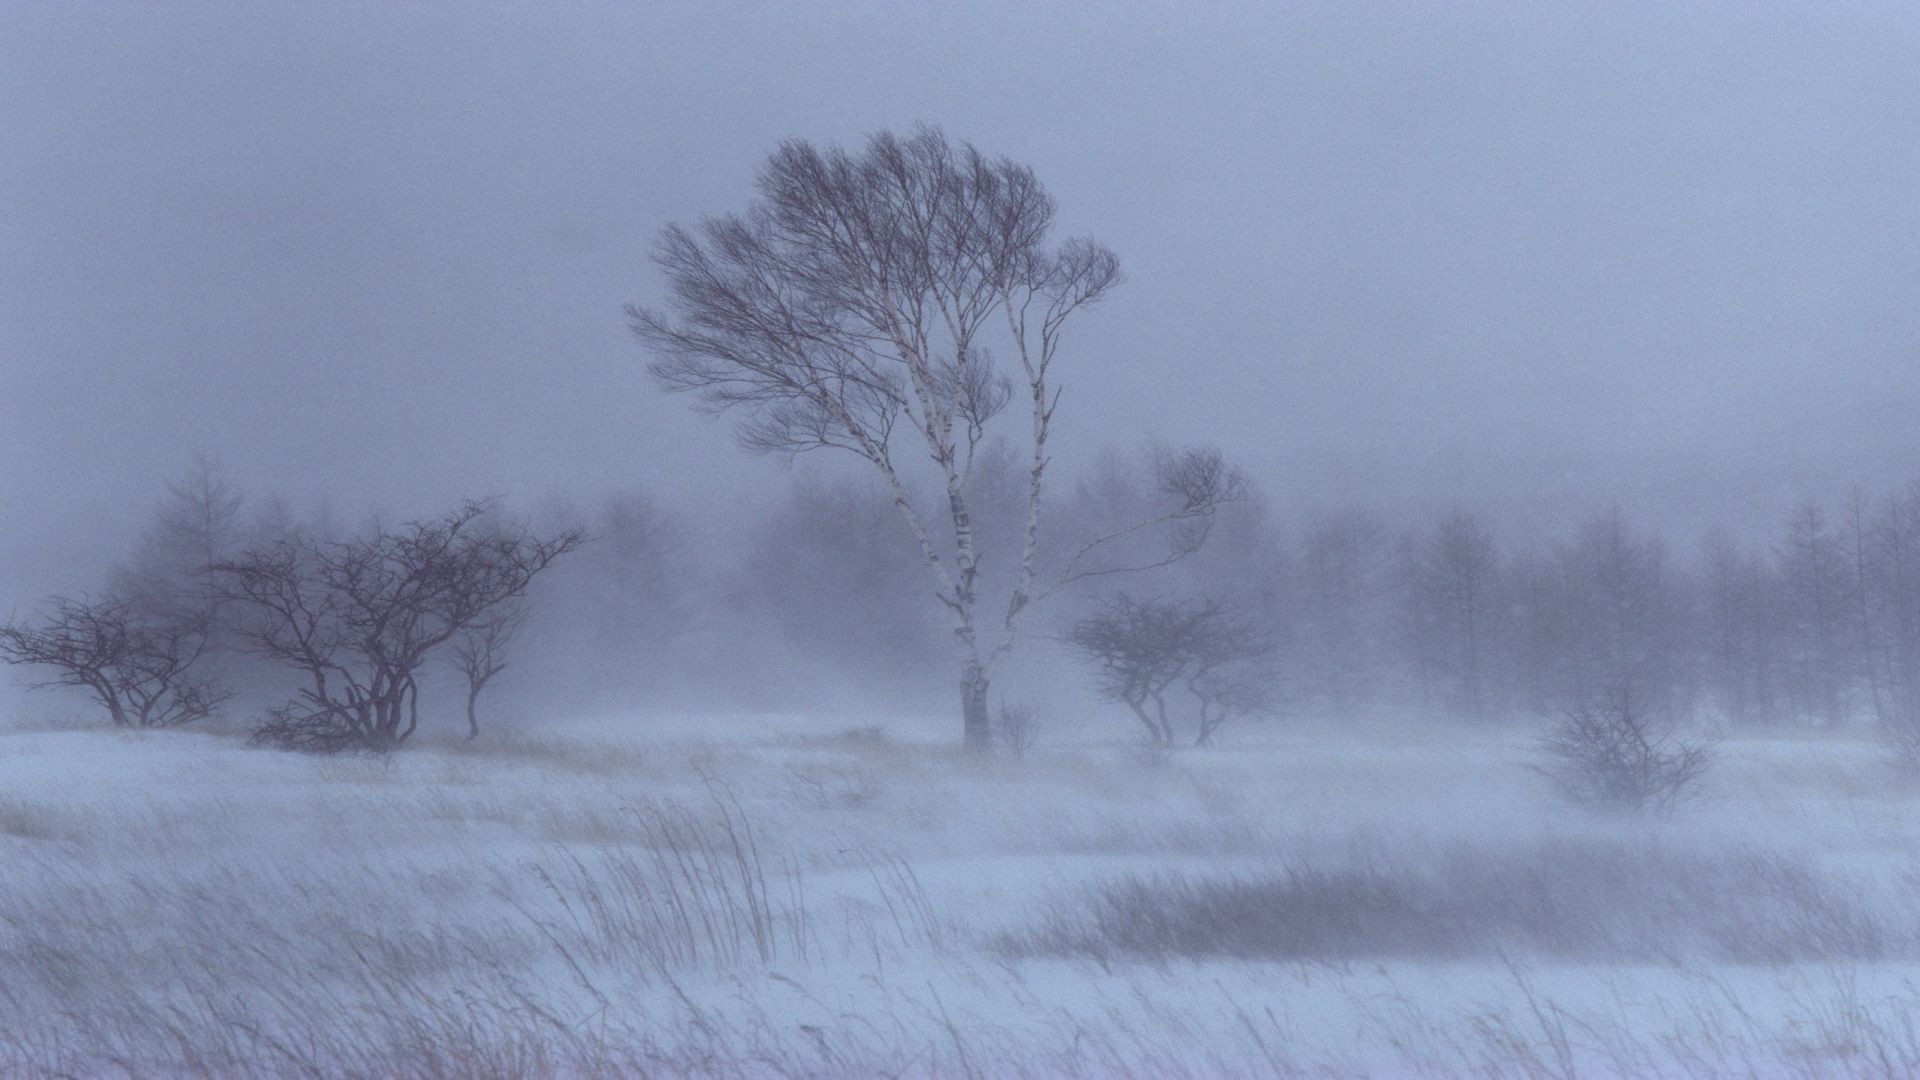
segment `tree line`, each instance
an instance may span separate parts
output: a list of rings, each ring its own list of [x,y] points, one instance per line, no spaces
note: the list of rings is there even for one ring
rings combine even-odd
[[[740,522],[708,522],[636,489],[609,494],[585,506],[558,499],[521,510],[475,502],[423,522],[347,527],[318,511],[298,516],[276,497],[248,501],[204,461],[170,488],[127,557],[96,592],[50,598],[39,611],[0,629],[0,655],[90,694],[116,725],[171,726],[204,719],[238,693],[251,704],[288,689],[279,719],[288,742],[313,741],[316,716],[355,719],[373,741],[402,740],[413,729],[422,682],[446,682],[445,708],[478,733],[480,694],[516,655],[538,699],[571,709],[707,694],[714,705],[775,706],[801,682],[870,682],[881,700],[924,692],[953,655],[949,623],[925,597],[924,568],[892,532],[892,494],[855,476],[801,476],[774,505]],[[1063,681],[1105,695],[1151,739],[1204,742],[1230,718],[1256,716],[1349,718],[1409,709],[1474,723],[1526,719],[1625,693],[1666,717],[1704,716],[1741,729],[1831,729],[1864,724],[1910,733],[1920,718],[1920,486],[1800,505],[1769,536],[1676,539],[1616,507],[1548,538],[1466,509],[1415,522],[1360,508],[1286,517],[1245,477],[1242,497],[1217,509],[1204,546],[1162,567],[1083,582],[1035,628],[1035,656],[1081,662]],[[1078,537],[1142,517],[1162,498],[1149,455],[1113,452],[1056,498],[1061,533]],[[974,479],[978,548],[989,563],[1022,542],[1017,469],[989,449]],[[1148,542],[1115,551],[1112,565],[1130,568],[1167,548]],[[1042,546],[1040,562],[1055,565],[1072,553]],[[726,545],[696,542],[717,529],[734,534]]]
[[[221,669],[294,676],[291,692],[254,727],[258,740],[306,749],[394,748],[417,731],[422,688],[437,670],[462,682],[468,734],[480,731],[479,702],[518,642],[576,683],[555,700],[620,689],[691,657],[707,688],[776,675],[755,647],[779,635],[794,655],[854,679],[956,664],[962,740],[976,751],[994,742],[991,693],[1021,642],[1078,656],[1096,690],[1128,711],[1154,742],[1206,741],[1234,718],[1290,712],[1348,717],[1407,703],[1479,720],[1621,701],[1670,719],[1707,707],[1735,724],[1837,726],[1864,715],[1903,730],[1920,720],[1920,489],[1796,511],[1776,541],[1744,547],[1726,536],[1683,554],[1615,508],[1561,538],[1523,543],[1468,510],[1408,529],[1361,510],[1326,513],[1285,531],[1246,474],[1208,446],[1117,448],[1074,479],[1054,467],[1056,413],[1067,397],[1068,329],[1122,284],[1118,257],[1092,238],[1054,238],[1055,203],[1030,169],[927,129],[879,134],[856,152],[791,140],[766,159],[747,209],[665,229],[654,251],[666,295],[627,309],[656,384],[733,418],[741,447],[761,455],[837,455],[857,472],[797,485],[785,502],[737,525],[723,566],[695,555],[690,523],[636,492],[517,516],[483,500],[396,524],[300,520],[272,500],[241,521],[240,498],[205,464],[175,489],[126,567],[96,595],[51,597],[37,615],[0,627],[0,656],[90,692],[118,725],[167,727],[208,717],[227,697]]]

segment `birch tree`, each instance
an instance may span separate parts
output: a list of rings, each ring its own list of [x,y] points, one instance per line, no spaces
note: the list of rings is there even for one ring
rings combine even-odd
[[[1170,559],[1196,547],[1217,503],[1235,493],[1240,477],[1210,452],[1169,456],[1158,471],[1168,507],[1154,517],[1094,538],[1046,573],[1038,563],[1050,438],[1060,393],[1054,369],[1071,318],[1102,299],[1119,281],[1118,261],[1110,250],[1087,238],[1050,242],[1056,205],[1029,169],[922,128],[909,137],[879,134],[858,154],[790,140],[771,156],[758,175],[758,199],[748,211],[665,230],[654,255],[670,286],[665,307],[630,306],[632,328],[654,353],[651,374],[668,390],[696,393],[707,409],[739,414],[738,438],[750,450],[788,455],[830,449],[856,455],[877,471],[932,577],[959,646],[965,742],[977,750],[991,744],[987,690],[1031,605],[1074,579],[1127,567],[1096,564],[1102,547],[1154,526],[1169,525]],[[1026,435],[1026,523],[1002,609],[983,611],[983,563],[968,486],[990,424],[1017,399]],[[915,503],[908,466],[917,458],[931,462],[941,507],[931,514]]]

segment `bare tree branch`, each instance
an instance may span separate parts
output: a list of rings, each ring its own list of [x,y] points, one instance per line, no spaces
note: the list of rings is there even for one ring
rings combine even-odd
[[[1205,745],[1229,718],[1269,711],[1277,701],[1273,637],[1262,625],[1224,602],[1209,598],[1182,600],[1141,598],[1121,593],[1070,625],[1064,642],[1096,668],[1100,693],[1125,705],[1141,721],[1155,745],[1170,746],[1178,739],[1168,695],[1177,686],[1186,690],[1192,704],[1196,745]]]
[[[697,395],[703,409],[739,413],[738,438],[750,450],[791,454],[830,448],[855,452],[879,472],[921,549],[964,655],[963,702],[969,746],[984,747],[990,739],[985,687],[1012,645],[1021,616],[1032,599],[1049,431],[1058,393],[1048,380],[1066,319],[1119,283],[1118,261],[1107,249],[1085,238],[1048,246],[1055,205],[1029,169],[923,128],[906,137],[880,133],[858,155],[792,140],[773,153],[758,177],[759,200],[750,210],[664,231],[654,253],[670,284],[665,307],[630,306],[631,327],[655,354],[650,370],[662,387]],[[1016,398],[1016,382],[996,370],[988,336],[1003,323],[1001,347],[1017,359],[1034,425],[1026,534],[1012,595],[993,642],[981,641],[979,613],[981,558],[967,487],[986,426]],[[936,531],[915,507],[894,452],[895,438],[906,434],[938,472],[949,528]]]
[[[470,502],[446,516],[346,540],[286,538],[214,567],[222,597],[243,610],[236,632],[251,650],[292,666],[306,677],[296,703],[283,708],[255,737],[277,745],[392,750],[405,742],[418,724],[418,672],[438,648],[468,634],[483,685],[503,664],[502,651],[518,619],[516,602],[539,572],[584,542],[577,528],[542,538],[491,519],[486,503]],[[470,685],[470,705],[480,687]]]
[[[212,632],[211,614],[203,609],[155,613],[142,611],[133,602],[112,596],[96,600],[55,597],[45,602],[37,622],[0,626],[0,661],[52,669],[53,676],[32,685],[83,687],[106,710],[115,726],[148,728],[176,726],[211,716],[229,695],[199,669]]]

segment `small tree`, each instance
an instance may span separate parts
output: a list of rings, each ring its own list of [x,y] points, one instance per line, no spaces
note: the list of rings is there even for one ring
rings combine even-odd
[[[1041,725],[1032,707],[1028,704],[1002,701],[995,724],[995,741],[1006,754],[1016,759],[1023,758],[1039,739]]]
[[[114,596],[94,601],[55,596],[46,602],[38,622],[0,626],[0,658],[10,663],[52,668],[56,675],[33,686],[75,686],[88,690],[117,727],[152,728],[177,726],[211,716],[228,695],[200,670],[213,627],[206,611],[193,609],[159,613],[142,612],[136,604]]]
[[[1104,695],[1127,706],[1146,729],[1151,743],[1170,747],[1177,740],[1174,712],[1168,701],[1169,693],[1184,688],[1194,712],[1195,745],[1204,745],[1231,718],[1270,710],[1276,697],[1272,638],[1262,627],[1219,600],[1205,599],[1183,601],[1135,597],[1122,593],[1070,626],[1065,641],[1099,670],[1099,688]]]
[[[468,633],[481,687],[499,667],[500,629],[512,624],[502,607],[521,596],[537,574],[583,541],[577,529],[542,538],[487,521],[485,504],[471,502],[447,516],[340,541],[316,540],[295,533],[214,567],[223,596],[244,611],[237,632],[248,648],[300,670],[305,682],[295,699],[271,714],[254,735],[263,744],[318,751],[361,749],[383,752],[400,747],[418,728],[418,674],[438,648]],[[493,645],[484,643],[492,624]],[[470,681],[470,700],[479,694]]]
[[[1435,676],[1444,689],[1444,698],[1464,715],[1475,720],[1485,719],[1491,704],[1487,684],[1491,640],[1497,638],[1499,567],[1494,536],[1477,514],[1459,510],[1443,517],[1427,538],[1410,539],[1404,554],[1404,602],[1410,616],[1409,635],[1425,686]]]
[[[465,628],[453,642],[450,662],[464,676],[467,685],[466,714],[469,726],[468,740],[477,738],[480,732],[477,716],[477,700],[489,682],[507,666],[506,656],[512,640],[525,621],[526,611],[522,604],[516,602],[507,606],[502,613]]]
[[[244,497],[221,476],[217,464],[202,455],[176,482],[168,483],[166,497],[154,509],[129,559],[114,572],[113,591],[144,611],[212,610],[215,606],[211,565],[232,555],[242,542]]]
[[[1660,721],[1630,687],[1618,686],[1563,709],[1541,746],[1547,760],[1538,768],[1568,800],[1589,808],[1636,813],[1665,813],[1692,796],[1712,757],[1709,745],[1678,739],[1670,722]]]
[[[1087,238],[1049,243],[1055,204],[1030,170],[923,128],[907,139],[881,133],[859,155],[788,141],[767,161],[759,177],[760,202],[747,212],[665,230],[655,254],[670,286],[670,308],[630,307],[633,329],[656,353],[651,373],[667,389],[697,393],[709,409],[741,412],[740,441],[751,450],[789,454],[830,448],[855,454],[877,471],[935,580],[962,654],[961,697],[966,745],[981,750],[992,743],[987,693],[994,673],[1012,650],[1024,612],[1048,593],[1088,573],[1093,550],[1156,523],[1188,526],[1174,537],[1173,557],[1196,546],[1219,501],[1238,495],[1240,478],[1213,453],[1170,458],[1159,475],[1170,497],[1164,512],[1084,545],[1054,574],[1044,575],[1038,561],[1049,443],[1060,392],[1052,374],[1068,319],[1101,299],[1120,279],[1116,257]],[[1017,397],[1028,433],[1024,538],[1010,571],[1005,606],[994,620],[981,610],[983,565],[970,484],[988,426]],[[924,454],[935,470],[946,524],[939,527],[915,504],[905,463]],[[994,351],[1012,359],[1018,384],[995,369]],[[902,439],[914,448],[906,459],[898,455]]]

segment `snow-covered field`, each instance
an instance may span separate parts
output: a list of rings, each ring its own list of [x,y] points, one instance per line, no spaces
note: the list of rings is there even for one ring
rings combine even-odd
[[[1920,1073],[1920,795],[1865,741],[1727,741],[1704,796],[1667,822],[1602,820],[1558,807],[1532,772],[1523,734],[1292,726],[1160,760],[1116,741],[1053,739],[1018,760],[969,761],[930,723],[856,727],[824,717],[596,720],[410,748],[388,760],[312,758],[253,749],[226,735],[0,731],[0,1075],[626,1076],[1887,1075]]]

